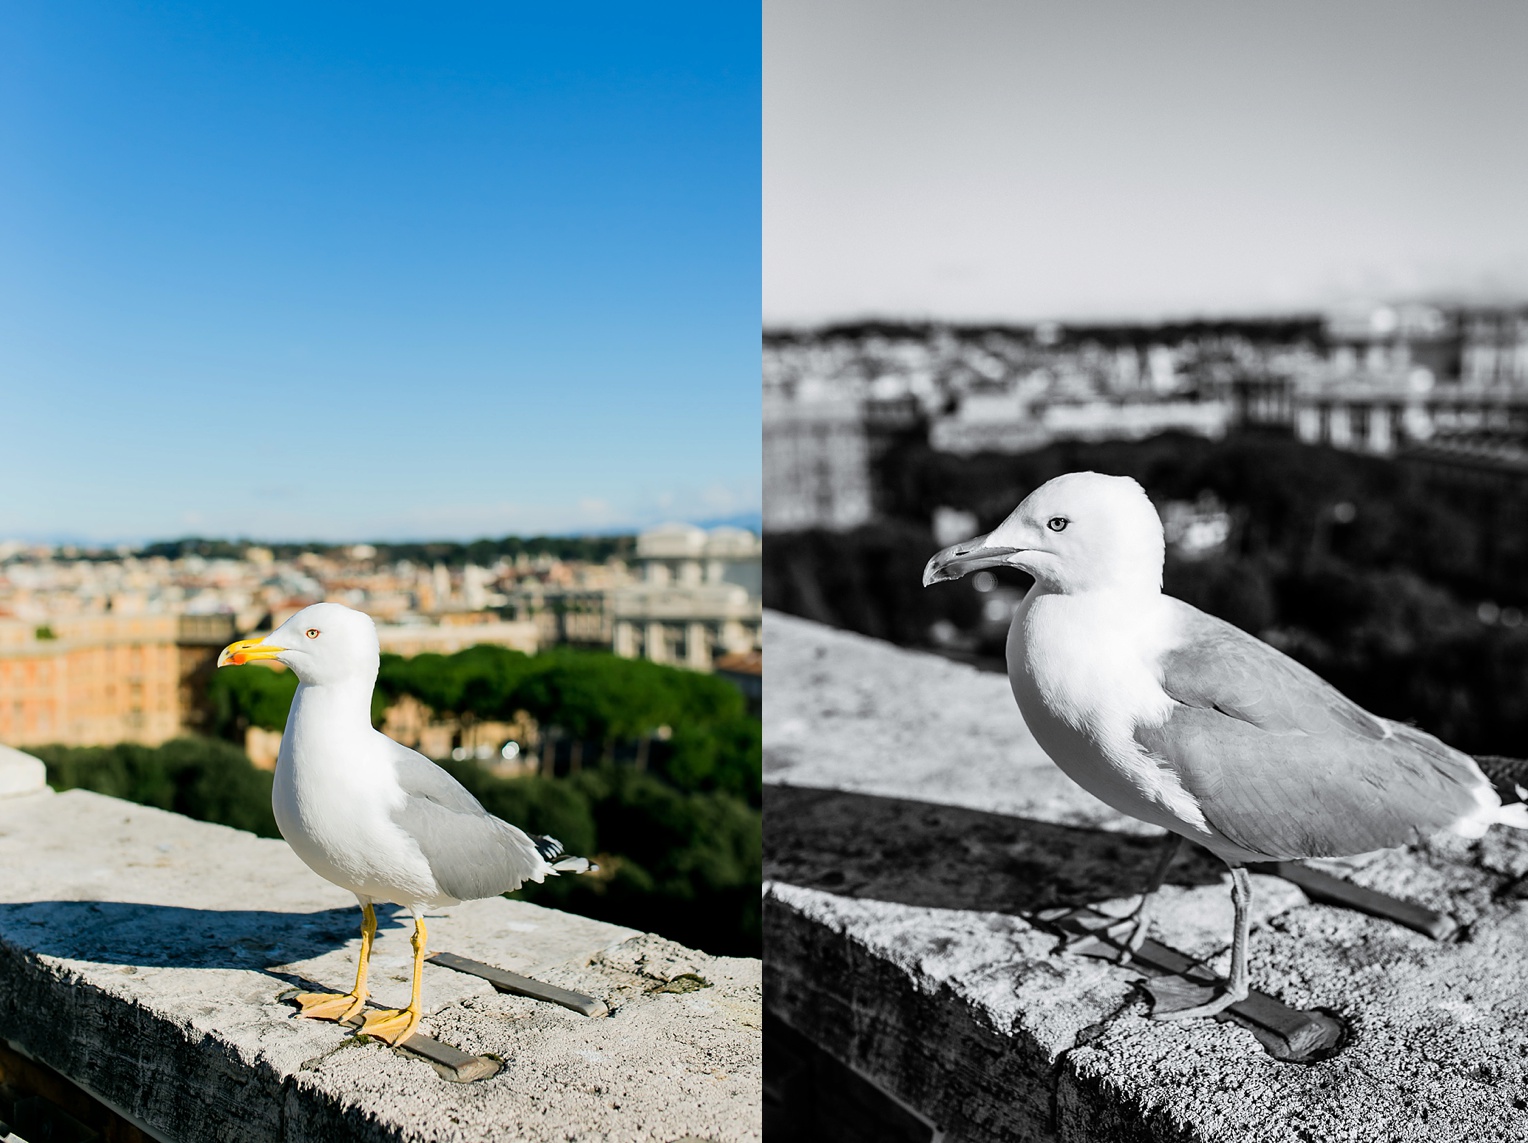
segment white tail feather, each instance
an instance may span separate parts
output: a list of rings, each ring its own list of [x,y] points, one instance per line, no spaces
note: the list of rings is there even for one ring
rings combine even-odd
[[[1495,819],[1496,823],[1502,824],[1521,829],[1528,829],[1528,804],[1520,802],[1501,806],[1497,812]]]

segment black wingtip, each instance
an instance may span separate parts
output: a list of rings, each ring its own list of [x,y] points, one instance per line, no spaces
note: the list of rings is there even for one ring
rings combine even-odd
[[[545,835],[534,835],[532,840],[538,852],[545,862],[552,863],[564,853],[564,848],[558,839]]]

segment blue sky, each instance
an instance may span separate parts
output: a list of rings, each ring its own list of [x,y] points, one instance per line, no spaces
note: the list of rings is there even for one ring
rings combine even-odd
[[[0,22],[0,537],[128,540],[189,534],[338,539],[584,532],[672,518],[722,517],[759,508],[760,117],[758,8],[742,3],[150,3],[125,0],[22,0]]]

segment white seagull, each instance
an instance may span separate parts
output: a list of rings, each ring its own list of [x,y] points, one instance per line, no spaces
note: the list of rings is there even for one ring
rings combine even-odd
[[[1245,632],[1161,592],[1165,540],[1159,518],[1141,487],[1132,479],[1082,472],[1059,476],[1034,491],[991,534],[939,551],[925,566],[924,586],[994,567],[1020,568],[1035,580],[1014,616],[1006,645],[1012,692],[1029,729],[1052,760],[1079,785],[1121,812],[1169,830],[1171,842],[1135,915],[1131,951],[1146,937],[1145,900],[1159,884],[1180,838],[1188,838],[1221,857],[1231,869],[1235,915],[1230,978],[1210,1002],[1155,1013],[1165,1019],[1212,1015],[1248,996],[1247,952],[1250,890],[1245,863],[1354,855],[1404,844],[1447,830],[1474,839],[1496,822],[1528,829],[1528,806],[1504,801],[1473,759],[1416,728],[1371,715],[1297,662]]]
[[[377,924],[372,903],[385,900],[408,907],[414,919],[412,994],[408,1009],[368,1012],[360,1030],[396,1045],[414,1033],[421,1019],[421,981],[426,939],[423,909],[502,894],[562,872],[584,872],[594,868],[583,858],[565,857],[556,839],[532,836],[489,814],[461,784],[428,759],[372,728],[371,698],[380,663],[376,627],[367,615],[335,603],[320,603],[302,609],[265,638],[234,642],[219,655],[218,667],[268,659],[286,664],[299,678],[274,772],[273,809],[279,830],[300,858],[319,875],[355,894],[363,912],[362,941],[355,985],[349,994],[305,993],[297,997],[303,1016],[346,1021],[364,1010],[367,998],[367,968]]]

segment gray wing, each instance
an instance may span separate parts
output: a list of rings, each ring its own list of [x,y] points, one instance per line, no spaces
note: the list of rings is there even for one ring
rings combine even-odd
[[[393,814],[393,820],[418,843],[441,890],[460,901],[493,896],[518,889],[525,880],[542,881],[549,868],[531,838],[520,829],[490,815],[458,781],[419,753],[397,744],[393,754],[396,775],[407,796],[403,806]]]
[[[1162,659],[1163,688],[1177,703],[1165,725],[1136,728],[1136,742],[1172,767],[1213,828],[1236,845],[1271,859],[1350,855],[1412,842],[1447,828],[1479,807],[1475,791],[1485,783],[1473,760],[1422,731],[1371,715],[1296,661],[1233,626],[1173,600],[1189,639]]]

